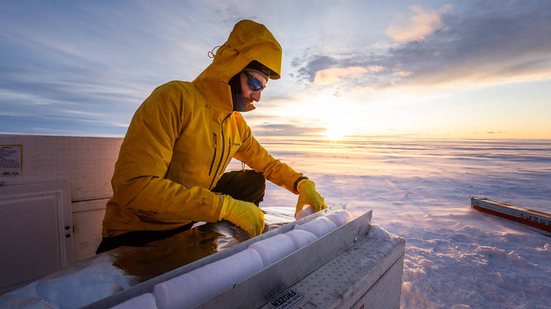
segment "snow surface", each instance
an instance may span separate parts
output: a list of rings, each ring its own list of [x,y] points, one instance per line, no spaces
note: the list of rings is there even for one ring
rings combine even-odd
[[[551,213],[551,141],[502,141],[488,140],[466,141],[438,140],[387,140],[361,139],[337,142],[269,139],[262,141],[275,157],[289,164],[312,179],[329,204],[344,205],[355,217],[373,208],[373,222],[389,231],[405,238],[406,242],[401,304],[402,308],[548,308],[551,303],[551,238],[519,224],[470,209],[470,197],[479,196]],[[75,274],[74,284],[54,293],[34,283],[3,299],[4,303],[18,303],[21,307],[38,308],[51,308],[48,304],[31,297],[39,295],[53,304],[56,300],[63,303],[61,307],[73,308],[76,303],[90,303],[79,298],[92,293],[69,293],[82,285]],[[268,215],[283,222],[292,220],[296,196],[268,182],[267,193],[261,206],[271,211]],[[93,272],[97,277],[85,277],[103,284],[101,291],[106,296],[128,287],[128,278],[110,265],[111,261],[100,260],[79,272]],[[63,287],[64,283],[54,275],[47,279]],[[236,168],[241,166],[235,162],[231,165]]]
[[[315,181],[319,190],[329,203],[346,204],[349,211],[356,215],[373,208],[373,222],[406,239],[406,245],[401,304],[402,308],[549,308],[551,304],[551,239],[520,224],[479,212],[470,208],[470,198],[474,195],[551,213],[551,141],[465,140],[401,140],[361,139],[337,142],[293,140],[284,141],[268,138],[262,141],[274,156],[289,164]],[[269,183],[263,206],[287,206],[296,204],[296,197]]]

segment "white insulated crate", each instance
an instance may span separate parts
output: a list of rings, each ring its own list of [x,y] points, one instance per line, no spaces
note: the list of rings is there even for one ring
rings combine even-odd
[[[28,247],[34,254],[26,254],[27,258],[17,259],[0,263],[0,291],[5,291],[36,278],[62,269],[76,261],[80,261],[95,255],[95,250],[101,240],[101,229],[106,203],[112,194],[110,182],[123,138],[99,137],[51,136],[0,134],[0,213],[4,213],[2,227],[2,256],[7,258]],[[42,237],[30,237],[33,231],[38,231],[38,226],[41,230]],[[62,235],[64,246],[57,239],[57,235]],[[34,218],[30,215],[33,211],[38,216]],[[62,210],[64,219],[59,219]],[[33,262],[26,266],[27,259]],[[57,252],[55,258],[50,254]],[[57,195],[50,192],[62,192]]]

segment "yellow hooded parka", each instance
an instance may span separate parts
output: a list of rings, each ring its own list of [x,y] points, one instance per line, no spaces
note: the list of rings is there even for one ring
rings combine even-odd
[[[229,80],[255,59],[272,71],[271,80],[280,78],[282,53],[281,46],[265,26],[249,20],[242,20],[235,25],[226,42],[218,49],[212,63],[192,82],[172,81],[159,87],[143,102],[134,115],[122,144],[112,180],[113,196],[108,202],[103,225],[103,237],[110,237],[133,231],[167,230],[182,226],[192,221],[217,222],[219,217],[222,200],[220,194],[211,191],[224,172],[232,157],[242,161],[274,183],[296,194],[293,187],[296,180],[303,176],[287,165],[275,159],[258,143],[241,114],[233,109]]]

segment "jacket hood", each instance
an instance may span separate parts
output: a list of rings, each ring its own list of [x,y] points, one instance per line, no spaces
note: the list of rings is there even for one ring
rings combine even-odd
[[[281,46],[269,30],[262,24],[249,20],[240,20],[234,27],[225,43],[219,47],[214,56],[213,62],[198,76],[196,80],[222,81],[227,84],[231,78],[242,70],[251,62],[255,60],[267,67],[271,70],[270,79],[279,79],[281,72],[282,50]]]

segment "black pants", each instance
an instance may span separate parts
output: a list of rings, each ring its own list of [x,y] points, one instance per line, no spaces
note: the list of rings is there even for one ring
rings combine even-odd
[[[220,180],[212,191],[229,195],[236,199],[251,202],[257,205],[263,200],[266,184],[265,179],[263,175],[252,170],[246,170],[242,171],[235,171],[224,173]],[[166,238],[191,228],[194,222],[192,222],[181,227],[175,229],[163,231],[135,231],[111,237],[104,237],[101,242],[96,251],[97,254],[114,249],[121,246],[142,246],[147,243],[152,241]]]

